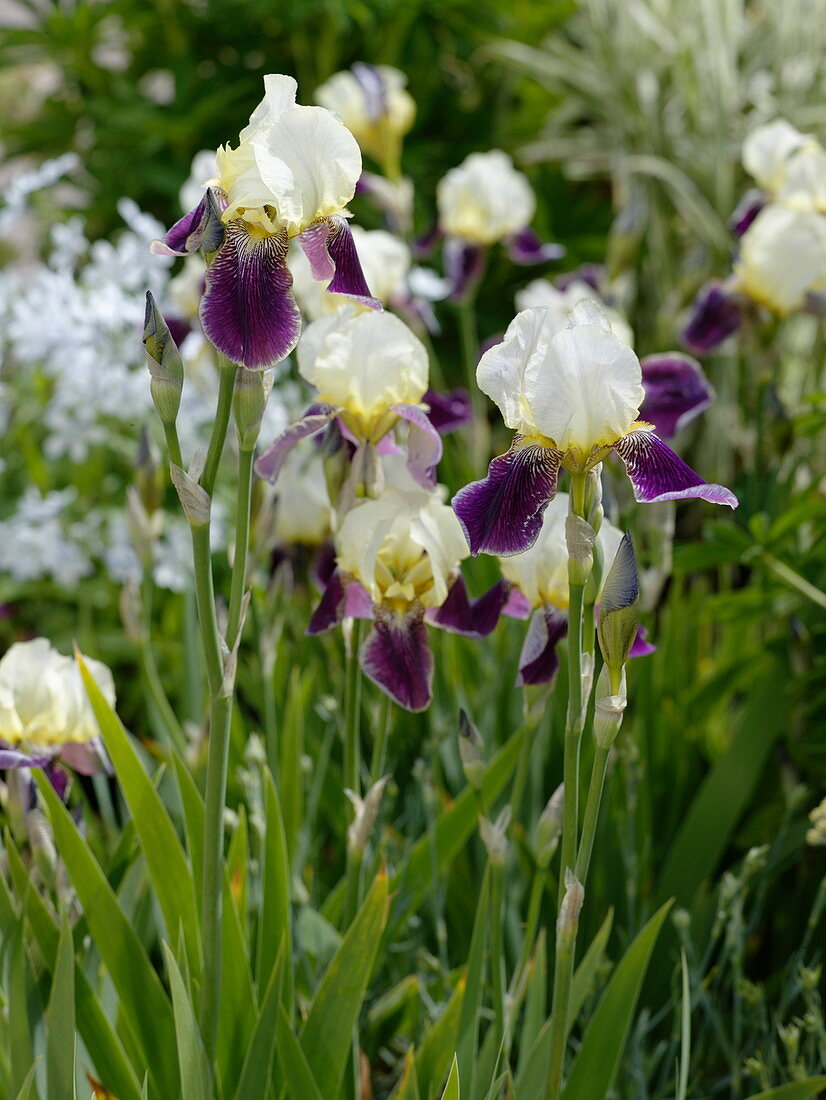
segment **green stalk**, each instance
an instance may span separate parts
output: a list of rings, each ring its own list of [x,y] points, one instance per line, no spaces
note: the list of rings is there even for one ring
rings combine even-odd
[[[553,1004],[550,1041],[551,1053],[548,1096],[554,1100],[559,1097],[561,1090],[567,1032],[567,1018],[573,974],[574,949],[559,950],[559,935],[557,931],[557,945],[553,992]]]
[[[503,952],[503,913],[504,867],[502,863],[490,860],[491,876],[491,969],[492,991],[497,1032],[501,1043],[505,1035],[505,995],[504,976],[505,962]]]
[[[371,786],[378,782],[384,773],[386,758],[386,752],[393,715],[393,704],[389,696],[382,695],[381,709],[372,752],[370,775]]]
[[[533,876],[520,957],[511,986],[512,993],[516,990],[528,965],[537,934],[542,901],[547,877],[547,868],[536,867]]]
[[[510,797],[511,815],[511,828],[518,819],[519,813],[524,796],[528,777],[530,770],[530,763],[535,741],[533,736],[539,727],[542,715],[526,717],[521,727],[524,732]]]
[[[239,467],[236,516],[235,546],[227,624],[227,643],[231,651],[235,644],[241,623],[241,614],[245,587],[249,540],[251,502],[252,494],[254,451],[241,449],[239,455]]]
[[[581,840],[576,865],[576,874],[582,885],[586,883],[592,853],[607,767],[610,748],[596,745],[594,758],[587,800]]]
[[[217,409],[209,443],[204,469],[200,479],[201,485],[211,497],[223,451],[230,417],[235,379],[238,369],[237,365],[229,362],[225,357],[219,355],[219,388]]]
[[[349,648],[346,657],[345,711],[344,720],[344,787],[353,791],[356,795],[360,795],[360,710],[361,676],[358,657],[361,629],[361,621],[354,618]]]

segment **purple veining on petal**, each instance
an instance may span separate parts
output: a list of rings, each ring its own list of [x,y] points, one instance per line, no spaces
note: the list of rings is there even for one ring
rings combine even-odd
[[[496,626],[511,593],[511,584],[502,578],[480,597],[468,598],[464,577],[459,573],[450,588],[444,603],[438,608],[431,609],[425,614],[428,621],[450,632],[473,638],[480,638],[488,636]]]
[[[566,252],[565,247],[557,243],[543,243],[531,227],[525,227],[519,231],[505,238],[504,242],[512,262],[521,266],[527,266],[561,258]]]
[[[331,260],[334,265],[334,275],[327,288],[328,292],[341,294],[380,312],[384,309],[379,299],[372,295],[367,284],[352,234],[346,219],[340,216],[334,216],[329,219],[329,235],[327,241],[327,249]]]
[[[640,419],[652,423],[660,437],[671,438],[699,415],[713,402],[715,395],[698,362],[691,357],[674,352],[647,356],[641,360],[642,378],[645,395],[639,414]]]
[[[301,247],[309,262],[313,279],[320,282],[326,282],[334,277],[336,268],[327,247],[330,230],[330,223],[326,219],[313,225],[297,236],[296,241]]]
[[[738,237],[742,237],[757,216],[768,203],[768,195],[759,188],[750,188],[744,193],[728,221],[728,229]]]
[[[14,769],[22,767],[45,767],[53,758],[53,754],[35,756],[20,750],[7,747],[0,747],[0,769]]]
[[[453,499],[452,504],[466,535],[473,556],[483,552],[504,556],[523,552],[535,542],[541,528],[544,509],[555,495],[561,455],[558,451],[540,446],[519,446],[518,439],[511,450],[491,461],[486,479],[466,485]]]
[[[375,123],[386,113],[387,107],[385,82],[379,70],[374,66],[361,62],[356,62],[350,67],[363,93],[364,97],[366,112],[370,121]]]
[[[443,250],[444,272],[451,285],[450,300],[456,302],[461,301],[471,295],[478,285],[484,273],[487,257],[487,250],[482,246],[469,243],[454,237],[446,237]]]
[[[692,350],[701,353],[712,351],[740,327],[742,320],[742,311],[739,296],[730,290],[722,283],[714,281],[705,285],[697,295],[681,337],[683,343]]]
[[[444,393],[439,392],[432,389],[427,390],[422,399],[423,404],[427,405],[429,409],[427,416],[434,428],[442,435],[451,433],[472,422],[473,416],[469,392],[464,388],[457,388]]]
[[[301,328],[301,317],[291,291],[292,277],[286,265],[287,243],[286,231],[276,236],[256,233],[254,237],[242,219],[236,219],[227,226],[226,241],[207,270],[206,285],[199,312],[204,334],[230,361],[244,365],[247,369],[266,369],[284,358],[296,346]]]
[[[306,629],[306,635],[317,635],[328,631],[338,624],[344,616],[344,609],[346,597],[345,586],[341,572],[336,568],[330,576],[319,603],[313,613]]]
[[[652,431],[636,429],[619,441],[614,448],[624,463],[633,486],[636,500],[643,502],[697,498],[734,508],[738,506],[737,497],[728,489],[721,485],[706,483]]]
[[[602,291],[606,280],[606,270],[604,265],[585,263],[576,269],[554,278],[554,284],[560,291],[564,291],[573,283],[580,282],[588,285],[603,297]]]
[[[429,705],[432,693],[433,659],[428,640],[426,628],[421,611],[401,615],[377,606],[374,625],[360,651],[360,664],[363,672],[399,705],[412,712],[422,711]]]
[[[412,477],[425,489],[433,489],[436,483],[436,468],[442,456],[443,448],[441,437],[423,409],[415,405],[399,404],[390,407],[398,416],[408,422],[409,426],[407,442],[407,450],[408,454],[407,465]]]
[[[338,409],[327,406],[313,406],[301,419],[286,429],[255,462],[255,471],[258,476],[274,484],[278,477],[282,465],[290,450],[301,440],[322,430],[336,417]]]
[[[629,658],[633,658],[647,656],[655,652],[657,648],[655,645],[647,641],[648,633],[648,629],[643,626],[638,626],[636,635],[629,652]]]
[[[224,228],[221,221],[221,212],[218,200],[211,189],[207,189],[197,206],[186,214],[174,224],[161,240],[153,241],[149,249],[155,254],[175,256],[182,256],[194,253],[201,249],[208,253],[217,251],[224,242]]]
[[[517,687],[546,683],[552,680],[559,666],[559,658],[556,652],[556,645],[567,635],[568,626],[567,617],[556,608],[546,605],[534,612],[524,641],[519,660],[519,669],[516,682]]]

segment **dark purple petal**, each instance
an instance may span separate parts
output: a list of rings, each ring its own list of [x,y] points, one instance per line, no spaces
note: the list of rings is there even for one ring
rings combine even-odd
[[[331,578],[336,567],[336,551],[332,539],[328,539],[316,549],[310,568],[310,573],[319,590],[323,592]]]
[[[67,742],[61,748],[59,755],[60,762],[66,765],[76,772],[85,775],[106,774],[110,775],[114,774],[112,765],[102,741],[98,736],[86,742]]]
[[[648,631],[646,627],[642,626],[638,626],[636,636],[629,652],[629,658],[635,658],[649,655],[656,651],[657,647],[651,643],[647,641]]]
[[[558,451],[540,446],[519,446],[518,438],[511,450],[491,461],[487,478],[464,487],[453,499],[452,504],[466,535],[473,556],[483,552],[503,556],[524,552],[535,542],[541,528],[543,512],[555,495],[561,455]]]
[[[641,360],[642,378],[645,395],[639,414],[639,419],[652,423],[660,437],[670,438],[699,415],[713,402],[715,395],[705,376],[699,363],[691,357],[674,352],[647,356]]]
[[[14,749],[7,747],[0,747],[0,769],[14,769],[22,767],[45,767],[53,758],[53,754],[34,756],[21,750]]]
[[[153,253],[162,255],[183,256],[202,250],[206,253],[216,252],[223,245],[225,232],[221,219],[221,211],[217,200],[211,189],[207,189],[198,205],[175,223],[161,241],[153,241],[150,248]]]
[[[330,225],[328,219],[315,224],[297,236],[296,240],[301,247],[309,262],[313,279],[320,282],[326,282],[334,277],[336,268],[328,250],[327,245],[330,234]]]
[[[252,369],[265,369],[280,361],[295,347],[300,333],[301,316],[291,291],[292,277],[286,265],[288,243],[285,231],[277,235],[253,236],[244,221],[237,218],[227,226],[226,240],[207,270],[205,291],[201,301],[199,313],[204,332],[211,343],[231,361]]]
[[[738,237],[742,237],[752,223],[768,202],[768,197],[762,189],[752,188],[745,192],[728,221],[728,228]]]
[[[175,344],[180,347],[184,340],[193,330],[192,323],[187,318],[171,317],[167,316],[165,319],[171,336]]]
[[[426,627],[421,612],[401,615],[377,606],[375,623],[360,651],[360,664],[364,673],[398,704],[409,711],[417,712],[426,709],[432,698],[433,658],[429,646]]]
[[[434,222],[428,231],[423,235],[412,242],[411,249],[413,256],[417,259],[426,259],[430,257],[439,243],[443,239],[443,234],[438,222]]]
[[[739,296],[720,282],[711,282],[702,288],[694,302],[687,324],[683,331],[681,339],[686,346],[700,353],[709,352],[717,347],[740,327],[742,320],[742,311]]]
[[[346,598],[344,612],[344,618],[370,619],[374,617],[372,598],[360,582],[351,579],[346,585]]]
[[[428,418],[433,426],[442,435],[448,434],[472,422],[473,415],[469,392],[463,388],[459,388],[443,393],[430,389],[423,395],[422,402],[429,407]]]
[[[66,796],[69,785],[69,776],[65,770],[58,765],[51,763],[44,768],[44,773],[61,801],[65,801]]]
[[[526,227],[516,233],[506,237],[503,241],[513,262],[518,265],[525,266],[558,259],[564,255],[566,251],[565,247],[556,243],[543,243],[535,232],[530,227]]]
[[[482,596],[472,599],[468,597],[464,578],[460,572],[451,586],[446,599],[441,607],[429,610],[426,614],[428,621],[450,632],[473,638],[480,638],[488,636],[496,626],[511,593],[511,584],[503,579],[499,581]]]
[[[568,627],[567,617],[555,608],[546,605],[534,612],[520,653],[519,668],[516,683],[517,687],[546,683],[552,680],[559,666],[559,658],[556,652],[556,646],[567,633]]]
[[[451,285],[450,299],[455,302],[468,298],[476,289],[484,273],[488,251],[482,246],[468,243],[455,237],[446,237],[443,250],[444,272]]]
[[[371,122],[376,122],[386,113],[387,107],[385,82],[380,72],[376,67],[360,62],[356,62],[350,67],[364,95],[364,103],[367,115]]]
[[[313,278],[319,281],[331,280],[326,288],[328,292],[340,294],[379,311],[383,310],[381,302],[371,294],[366,282],[351,231],[345,217],[335,216],[308,228],[296,238],[310,262]]]
[[[299,441],[322,430],[336,417],[338,409],[327,406],[313,406],[301,419],[286,429],[255,462],[255,470],[258,476],[274,484],[278,477],[281,467],[289,452]]]
[[[636,429],[617,443],[615,449],[624,463],[633,486],[636,500],[646,502],[692,498],[700,498],[712,503],[737,507],[739,502],[734,494],[724,486],[706,483],[652,431]]]
[[[320,601],[312,615],[306,630],[307,635],[315,635],[323,633],[331,629],[339,623],[344,616],[344,609],[346,597],[345,586],[341,572],[336,568],[331,575],[324,590]]]
[[[443,448],[441,437],[422,408],[406,404],[398,404],[391,407],[393,412],[409,423],[407,442],[407,465],[411,475],[417,483],[426,489],[432,489],[436,483],[436,467],[442,456]]]
[[[530,602],[517,586],[512,586],[507,600],[502,609],[501,614],[521,620],[526,620],[531,616],[533,608]]]
[[[588,285],[604,298],[603,290],[606,279],[606,270],[603,264],[584,263],[579,268],[554,278],[554,285],[562,292],[575,282],[581,282]]]

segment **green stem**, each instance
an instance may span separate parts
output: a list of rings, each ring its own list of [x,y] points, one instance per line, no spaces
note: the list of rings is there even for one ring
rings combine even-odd
[[[205,658],[205,662],[210,698],[216,697],[220,693],[223,676],[223,665],[215,603],[210,544],[210,526],[206,524],[198,527],[191,527],[195,580],[196,602]]]
[[[170,461],[177,466],[182,467],[183,463],[182,455],[176,426],[174,422],[170,423],[164,422],[163,426],[169,454]]]
[[[576,859],[578,824],[579,751],[581,735],[582,689],[582,617],[584,586],[571,584],[569,588],[568,669],[568,685],[569,693],[564,746],[563,772],[564,790],[564,806],[558,901],[560,906],[565,892],[565,873],[567,869],[574,870]]]
[[[553,992],[553,1004],[550,1039],[551,1053],[548,1096],[553,1100],[559,1097],[561,1089],[567,1031],[567,1017],[571,988],[573,971],[574,951],[563,951],[557,948]]]
[[[610,749],[606,747],[596,746],[586,806],[581,840],[576,865],[576,876],[584,886],[586,881],[592,854]]]
[[[239,469],[237,499],[235,543],[227,626],[227,644],[231,651],[235,644],[241,624],[242,607],[245,587],[249,542],[251,499],[252,495],[254,451],[242,449],[239,454]]]
[[[148,567],[143,578],[142,589],[143,599],[141,631],[139,650],[142,668],[149,693],[169,734],[172,743],[179,752],[183,752],[187,743],[186,736],[164,690],[157,668],[152,645],[151,624],[154,590],[154,583]]]
[[[212,496],[218,468],[223,452],[231,411],[234,386],[238,366],[219,356],[219,388],[217,410],[211,433],[204,470],[200,478],[200,485]]]
[[[513,991],[517,988],[528,965],[537,935],[541,906],[548,871],[544,868],[536,867],[533,876],[523,939],[519,962],[517,966],[512,984]]]
[[[535,734],[540,722],[541,717],[528,717],[523,723],[522,728],[524,732],[510,797],[511,815],[511,827],[517,821],[524,795],[530,768],[530,762],[535,742],[532,735]]]
[[[345,710],[344,747],[344,787],[353,791],[356,795],[360,795],[360,703],[361,675],[358,657],[361,629],[361,622],[356,618],[353,623],[349,649],[346,658]]]
[[[371,760],[370,782],[373,786],[384,774],[386,759],[386,752],[393,715],[393,704],[389,696],[382,695],[381,708]]]
[[[505,1035],[505,1000],[503,942],[502,926],[503,918],[504,864],[491,861],[491,964],[492,990],[497,1031],[501,1042]]]

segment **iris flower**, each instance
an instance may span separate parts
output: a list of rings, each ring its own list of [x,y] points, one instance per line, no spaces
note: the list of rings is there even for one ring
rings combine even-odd
[[[351,313],[345,310],[315,322],[308,327],[298,349],[299,374],[318,390],[316,402],[300,420],[287,429],[259,459],[255,467],[260,477],[275,483],[286,453],[303,438],[321,431],[335,418],[361,451],[381,445],[400,419],[409,423],[407,443],[409,469],[421,486],[433,487],[435,467],[442,455],[441,438],[429,419],[423,401],[428,385],[428,354],[422,342],[400,319],[389,313]]]
[[[265,96],[241,132],[238,147],[222,146],[217,150],[217,177],[198,205],[172,227],[155,251],[182,256],[198,250],[214,254],[206,274],[206,285],[200,308],[200,319],[207,338],[231,361],[252,369],[265,369],[285,357],[297,343],[302,319],[291,291],[292,277],[286,262],[290,241],[296,240],[307,256],[315,279],[328,282],[328,290],[382,309],[368,289],[344,214],[361,172],[361,157],[356,139],[335,115],[321,107],[295,105],[297,83],[288,76],[266,75]]]
[[[594,303],[585,300],[574,307],[566,327],[559,330],[547,310],[525,310],[516,317],[507,330],[504,341],[485,352],[477,368],[477,383],[499,407],[506,425],[517,432],[511,449],[491,462],[487,478],[462,488],[452,503],[466,533],[472,553],[515,554],[530,548],[540,532],[543,512],[556,493],[560,468],[574,475],[584,475],[614,451],[624,462],[638,501],[649,502],[696,497],[735,508],[738,499],[724,486],[706,483],[656,435],[651,425],[637,418],[644,396],[640,363],[632,349],[614,335],[607,320]]]

